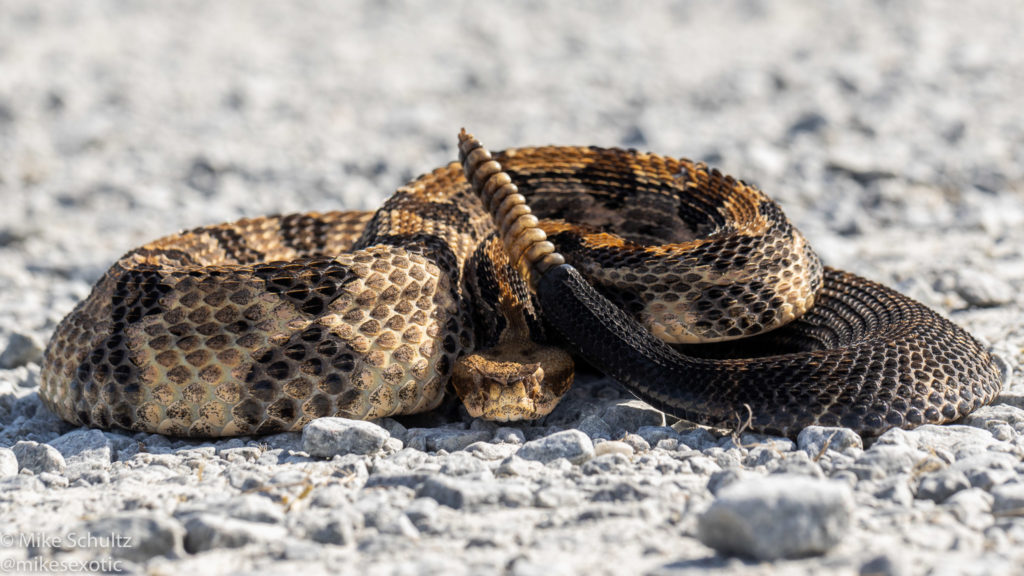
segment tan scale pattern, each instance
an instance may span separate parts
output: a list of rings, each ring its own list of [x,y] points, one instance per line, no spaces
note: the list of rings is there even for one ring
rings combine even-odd
[[[822,264],[805,239],[786,219],[777,206],[759,190],[699,163],[653,155],[612,150],[547,147],[517,150],[495,156],[514,178],[517,188],[539,220],[538,226],[557,247],[559,253],[593,284],[634,316],[658,337],[672,343],[713,342],[740,338],[775,329],[799,317],[814,304],[814,296],[821,287]]]

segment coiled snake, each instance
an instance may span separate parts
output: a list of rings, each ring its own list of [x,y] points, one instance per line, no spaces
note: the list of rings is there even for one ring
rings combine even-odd
[[[673,415],[703,424],[733,426],[744,420],[754,430],[792,436],[810,424],[846,426],[871,436],[891,428],[953,421],[991,400],[999,390],[1000,376],[988,353],[966,332],[905,295],[845,272],[822,267],[809,245],[773,202],[756,189],[698,163],[624,150],[575,147],[520,148],[492,155],[464,131],[460,136],[460,160],[401,187],[377,212],[310,213],[247,219],[175,234],[131,251],[114,264],[85,299],[59,324],[45,352],[40,395],[47,408],[73,424],[202,437],[254,434],[299,429],[313,418],[331,415],[365,419],[424,411],[437,407],[450,381],[472,415],[497,420],[535,419],[549,413],[573,380],[571,350],[614,378],[643,400]]]

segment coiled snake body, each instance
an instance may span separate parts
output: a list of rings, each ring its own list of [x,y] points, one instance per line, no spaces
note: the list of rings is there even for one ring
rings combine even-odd
[[[536,418],[550,412],[572,381],[573,364],[564,344],[659,409],[691,421],[793,435],[809,424],[848,426],[868,435],[890,428],[951,421],[990,401],[999,390],[1000,376],[987,352],[966,332],[908,297],[848,273],[822,267],[808,244],[772,201],[754,188],[696,163],[626,150],[570,147],[522,148],[491,155],[466,133],[459,136],[462,161],[434,171],[401,188],[376,213],[338,212],[265,217],[200,228],[154,241],[123,256],[57,328],[45,352],[40,395],[47,407],[71,423],[202,438],[297,430],[314,418],[331,415],[365,419],[430,410],[438,405],[450,381],[473,416],[502,420]]]

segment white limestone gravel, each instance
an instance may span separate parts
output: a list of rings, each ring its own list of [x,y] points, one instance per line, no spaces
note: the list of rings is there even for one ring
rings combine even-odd
[[[37,572],[78,561],[79,572],[170,574],[325,573],[406,574],[885,574],[889,575],[1014,574],[1024,565],[1024,351],[1024,116],[1019,113],[1024,84],[1024,13],[1011,3],[950,1],[782,3],[741,0],[486,3],[326,2],[0,0],[0,573]],[[407,179],[455,159],[455,133],[464,125],[492,148],[554,143],[625,146],[705,160],[768,191],[828,263],[891,284],[967,327],[997,353],[1006,388],[996,403],[959,423],[862,438],[850,430],[811,428],[793,440],[691,427],[635,401],[616,384],[584,373],[554,414],[539,422],[508,425],[475,421],[454,405],[428,415],[355,424],[328,420],[300,433],[204,442],[70,428],[38,402],[39,354],[54,327],[116,258],[133,246],[179,229],[271,212],[372,208]],[[708,537],[716,514],[733,509],[725,536]]]

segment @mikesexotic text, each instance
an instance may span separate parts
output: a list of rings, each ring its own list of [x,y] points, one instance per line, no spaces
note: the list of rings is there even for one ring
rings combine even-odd
[[[13,573],[17,574],[40,573],[119,573],[124,571],[124,561],[107,557],[102,559],[86,560],[64,560],[37,557],[25,559],[5,558],[0,561],[0,573]]]

